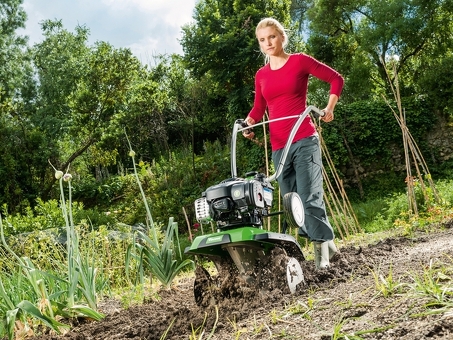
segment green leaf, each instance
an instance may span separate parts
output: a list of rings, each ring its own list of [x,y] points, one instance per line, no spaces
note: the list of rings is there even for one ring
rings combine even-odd
[[[15,323],[19,309],[20,308],[14,308],[16,309],[6,311],[6,325],[8,336],[9,339],[13,339],[14,335],[14,331]]]
[[[14,309],[15,307],[12,301],[7,293],[5,289],[2,281],[0,277],[0,295],[10,309]]]
[[[75,305],[70,308],[70,311],[75,312],[80,316],[87,317],[95,320],[98,321],[104,318],[106,316],[103,314],[98,312],[87,306],[81,305]]]
[[[17,309],[18,308],[25,312],[29,314],[33,317],[38,319],[45,323],[46,325],[54,330],[59,333],[60,333],[60,327],[63,328],[70,328],[69,325],[64,324],[59,322],[58,321],[43,314],[30,302],[26,300],[23,300],[17,305]]]

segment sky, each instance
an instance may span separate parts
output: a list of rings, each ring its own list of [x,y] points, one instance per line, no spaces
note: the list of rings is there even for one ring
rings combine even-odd
[[[23,0],[23,7],[28,17],[25,29],[17,32],[22,35],[28,35],[30,45],[41,42],[43,38],[40,24],[43,20],[52,19],[62,20],[63,28],[74,33],[76,25],[85,26],[90,30],[89,45],[97,41],[106,41],[116,48],[130,48],[133,54],[144,63],[152,63],[153,56],[160,54],[169,54],[174,53],[183,54],[182,48],[178,40],[181,38],[181,27],[186,24],[192,22],[192,16],[196,0]]]

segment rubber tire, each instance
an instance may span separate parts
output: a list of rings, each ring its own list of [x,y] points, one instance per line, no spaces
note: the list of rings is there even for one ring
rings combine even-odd
[[[287,222],[290,227],[295,228],[304,227],[305,216],[303,204],[301,199],[299,195],[295,192],[290,192],[285,194],[283,198],[283,202],[284,214]],[[296,212],[296,217],[294,213],[294,212]]]

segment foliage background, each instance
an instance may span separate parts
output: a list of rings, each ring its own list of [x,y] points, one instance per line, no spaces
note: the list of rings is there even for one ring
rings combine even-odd
[[[198,1],[193,14],[193,23],[182,27],[183,35],[181,43],[185,55],[161,55],[156,57],[153,65],[143,65],[127,49],[117,48],[103,41],[88,45],[89,29],[85,27],[66,28],[58,19],[42,22],[43,42],[28,47],[26,37],[18,36],[17,29],[24,26],[26,16],[20,0],[7,0],[0,3],[0,123],[0,201],[3,215],[44,216],[39,209],[59,195],[48,161],[63,170],[70,166],[73,175],[74,199],[78,202],[80,218],[90,219],[94,226],[112,226],[119,221],[132,225],[143,221],[145,213],[131,175],[131,162],[124,133],[125,128],[138,157],[141,178],[154,215],[163,222],[171,215],[184,226],[186,219],[181,208],[187,209],[189,224],[194,223],[193,202],[209,186],[230,176],[229,142],[233,120],[246,116],[252,104],[254,73],[264,64],[254,36],[255,25],[263,16],[274,16],[288,28],[291,52],[304,51],[335,68],[346,78],[345,88],[333,124],[322,124],[322,133],[335,165],[343,178],[349,197],[358,202],[404,189],[403,149],[400,129],[384,99],[394,102],[390,86],[397,72],[408,126],[435,177],[441,179],[451,178],[449,151],[453,142],[449,137],[443,147],[433,147],[428,138],[439,129],[438,121],[449,126],[451,120],[452,62],[453,0],[339,1],[258,0]],[[263,131],[257,131],[260,145],[238,139],[238,168],[241,175],[250,170],[266,171]],[[310,83],[309,103],[321,107],[326,103],[328,87],[313,78]],[[29,224],[28,231],[57,225],[54,220]],[[9,232],[13,234],[27,230],[23,222],[23,226]],[[359,178],[350,170],[360,168]]]

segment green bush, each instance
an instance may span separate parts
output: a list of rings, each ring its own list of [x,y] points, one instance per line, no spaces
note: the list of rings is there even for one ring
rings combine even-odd
[[[127,249],[134,241],[133,235],[133,227],[122,224],[117,224],[113,230],[104,225],[99,226],[95,231],[89,224],[84,223],[77,227],[80,239],[79,245],[81,255],[85,257],[95,251],[95,255],[93,258],[93,266],[99,269],[99,274],[106,283],[108,282],[108,288],[127,287],[130,283],[127,279],[125,273],[125,256]]]
[[[442,200],[446,206],[452,206],[453,204],[453,180],[443,180],[436,183],[436,188]]]
[[[5,236],[18,235],[33,232],[40,230],[58,230],[64,227],[65,221],[61,213],[61,209],[57,200],[51,200],[44,202],[41,198],[37,198],[35,208],[26,207],[23,214],[8,215],[5,205],[2,213],[7,217],[8,223],[4,224]],[[103,225],[113,228],[118,222],[116,214],[112,214],[108,211],[102,212],[99,208],[85,209],[83,204],[79,202],[73,202],[72,207],[75,222],[87,221],[95,229]]]
[[[56,270],[60,263],[64,263],[66,250],[64,244],[66,237],[64,236],[65,232],[64,228],[57,229],[37,230],[28,233],[24,233],[9,237],[8,239],[8,243],[13,251],[20,257],[28,257],[34,264],[34,265],[42,270]]]
[[[173,216],[180,226],[185,226],[185,218],[182,208],[185,208],[191,223],[195,223],[195,216],[193,208],[194,201],[201,196],[202,192],[208,187],[230,176],[230,167],[229,150],[218,142],[205,144],[205,153],[202,157],[183,150],[171,153],[168,157],[163,157],[150,163],[139,161],[138,166],[138,175],[140,179],[152,213],[158,223],[166,224],[166,216]],[[112,203],[109,212],[115,215],[115,219],[127,224],[133,225],[145,221],[146,211],[133,175],[122,175],[121,180],[123,189],[121,198]],[[181,231],[185,231],[187,227],[180,227]]]
[[[93,229],[98,230],[101,226],[105,226],[109,229],[116,229],[118,222],[116,216],[109,211],[101,211],[95,207],[94,208],[79,210],[75,213],[74,220],[82,223],[86,223],[90,225]]]
[[[74,181],[73,200],[83,202],[84,206],[91,208],[97,207],[98,208],[104,208],[110,206],[116,199],[120,198],[123,193],[125,186],[128,182],[123,181],[123,176],[111,176],[104,180],[98,182],[93,176],[87,176]]]
[[[27,207],[23,214],[9,215],[5,205],[3,208],[3,214],[6,216],[9,223],[4,226],[6,236],[30,232],[38,230],[53,229],[58,229],[65,226],[65,222],[63,216],[62,217],[58,201],[54,200],[50,200],[45,202],[41,198],[37,198],[35,208]],[[83,209],[83,205],[75,202],[72,207],[73,211],[76,212]]]
[[[388,202],[384,200],[380,199],[374,199],[364,202],[356,203],[352,206],[360,225],[364,225],[371,222],[375,220],[377,216],[385,213],[389,206]]]

